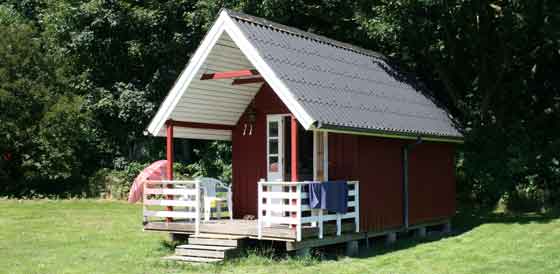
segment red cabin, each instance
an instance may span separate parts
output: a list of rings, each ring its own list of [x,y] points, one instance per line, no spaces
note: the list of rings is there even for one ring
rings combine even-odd
[[[411,229],[429,224],[446,224],[455,212],[455,145],[462,142],[462,135],[455,127],[449,115],[412,82],[405,77],[381,54],[248,15],[223,10],[169,93],[147,130],[150,135],[167,137],[168,160],[172,161],[172,138],[185,138],[232,141],[233,151],[233,222],[248,215],[255,216],[254,227],[236,233],[233,227],[219,227],[218,222],[199,222],[195,228],[177,221],[181,215],[154,214],[150,216],[168,217],[167,222],[147,222],[146,229],[188,233],[217,233],[226,229],[229,233],[264,239],[287,240],[289,249],[297,249],[299,244],[309,238],[350,240]],[[308,182],[342,180],[350,183],[347,215],[313,211],[307,205]],[[287,228],[284,232],[272,233],[274,226]],[[282,211],[277,215],[272,214],[274,210]]]

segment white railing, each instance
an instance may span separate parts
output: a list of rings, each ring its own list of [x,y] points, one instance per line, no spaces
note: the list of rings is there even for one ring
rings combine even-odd
[[[145,181],[143,192],[143,213],[144,221],[147,222],[152,218],[174,218],[189,223],[194,223],[195,227],[195,234],[198,236],[199,232],[201,213],[201,195],[200,182],[197,180],[160,180],[156,181],[152,180]],[[161,207],[173,207],[172,211]]]
[[[348,212],[343,214],[337,213],[332,213],[325,210],[310,208],[308,203],[309,197],[308,191],[304,191],[304,186],[314,182],[268,182],[261,180],[258,184],[258,237],[262,239],[262,233],[263,227],[267,227],[273,225],[287,225],[296,229],[296,240],[301,242],[303,225],[308,225],[314,227],[318,226],[318,238],[323,239],[325,221],[326,222],[336,221],[336,235],[340,236],[342,232],[342,220],[347,219],[352,219],[355,225],[355,231],[359,232],[359,181],[351,181],[347,182],[349,186],[348,197]]]

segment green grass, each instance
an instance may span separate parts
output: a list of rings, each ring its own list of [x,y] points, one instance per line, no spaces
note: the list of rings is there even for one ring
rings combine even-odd
[[[528,214],[514,216],[490,213],[461,213],[455,221],[455,229],[459,229],[457,235],[445,238],[429,237],[420,241],[412,239],[399,241],[394,247],[387,249],[379,246],[357,258],[340,257],[333,259],[285,259],[251,253],[246,257],[217,265],[195,266],[160,260],[162,256],[170,254],[172,250],[165,234],[141,232],[141,211],[139,206],[124,203],[92,200],[34,201],[0,200],[0,273],[215,273],[402,273],[560,273],[560,220],[554,215]]]

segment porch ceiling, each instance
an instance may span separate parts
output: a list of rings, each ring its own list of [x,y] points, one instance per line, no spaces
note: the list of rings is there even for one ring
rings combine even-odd
[[[223,79],[201,80],[201,75],[218,72],[251,69],[255,69],[254,67],[231,39],[227,33],[223,32],[217,42],[185,91],[170,115],[171,120],[208,124],[227,125],[235,125],[244,111],[261,87],[262,83],[250,83],[239,85],[232,85],[234,79]],[[174,137],[179,138],[209,139],[218,140],[231,140],[231,130],[176,128]],[[165,137],[165,128],[162,128],[157,135]]]

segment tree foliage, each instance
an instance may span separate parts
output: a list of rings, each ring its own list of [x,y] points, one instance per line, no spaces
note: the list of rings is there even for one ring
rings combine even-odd
[[[88,176],[101,167],[115,168],[132,160],[150,161],[161,156],[162,142],[144,137],[143,130],[218,13],[224,7],[242,11],[383,53],[424,84],[441,105],[448,109],[465,135],[465,145],[461,147],[458,162],[459,188],[479,202],[491,204],[501,197],[521,190],[542,193],[552,203],[560,191],[560,125],[560,82],[560,4],[552,0],[523,1],[519,0],[488,1],[474,0],[413,1],[273,0],[262,1],[192,0],[135,1],[131,0],[0,0],[0,85],[1,131],[0,153],[13,155],[10,161],[2,160],[0,177],[20,178],[24,181],[69,182]],[[192,166],[200,174],[228,177],[230,148],[224,143],[200,144],[194,159],[203,159]]]
[[[515,191],[519,187],[547,190],[555,190],[547,196],[554,199],[560,186],[558,178],[559,124],[560,80],[555,76],[560,66],[560,7],[556,1],[537,1],[386,1],[382,1],[364,13],[362,25],[370,30],[371,38],[386,41],[382,46],[382,51],[397,59],[420,78],[452,112],[465,133],[464,160],[462,164],[466,177],[464,182],[478,199],[484,202],[492,203],[504,193]],[[378,18],[385,19],[379,23]]]
[[[48,54],[44,54],[44,44],[36,27],[28,22],[13,9],[7,6],[0,6],[0,36],[3,40],[0,44],[0,131],[2,135],[0,139],[0,152],[2,156],[0,167],[0,190],[14,193],[25,192],[42,187],[37,182],[47,180],[59,183],[50,189],[66,188],[64,183],[74,180],[78,181],[83,180],[83,172],[91,168],[86,166],[89,156],[95,153],[90,142],[94,142],[95,134],[91,134],[91,120],[88,112],[82,110],[81,97],[66,89],[65,81],[59,74],[56,64]]]

